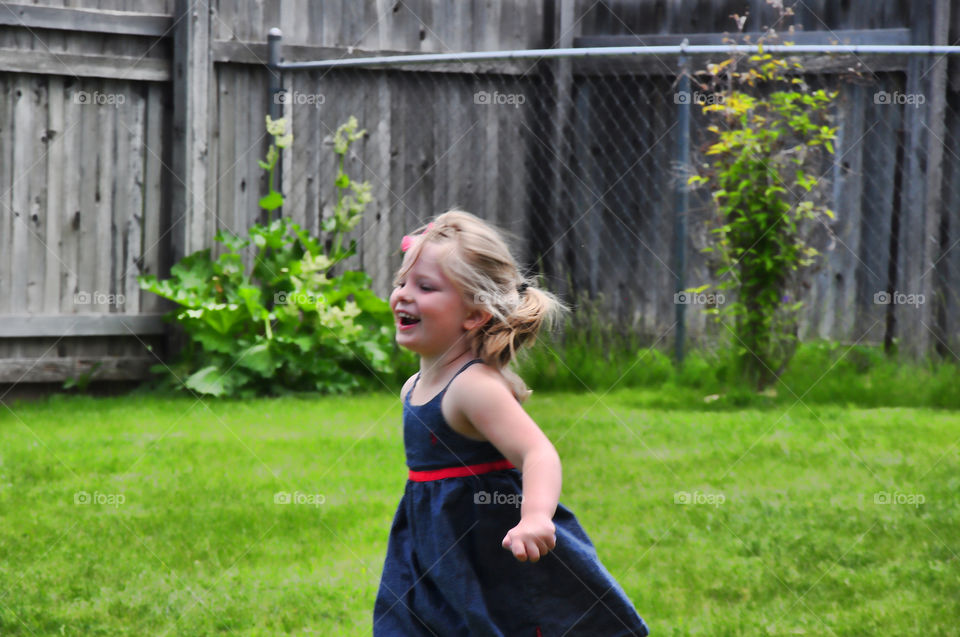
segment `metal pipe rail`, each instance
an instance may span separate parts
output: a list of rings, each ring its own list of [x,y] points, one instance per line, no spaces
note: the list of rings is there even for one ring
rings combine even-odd
[[[759,45],[732,44],[728,45],[691,45],[682,44],[669,46],[636,46],[542,49],[401,55],[292,62],[272,63],[273,55],[269,67],[281,70],[303,70],[342,67],[354,67],[396,64],[421,64],[497,60],[544,59],[567,57],[661,56],[681,56],[738,53],[778,53],[811,55],[822,54],[873,55],[879,54],[902,55],[941,55],[960,54],[960,46],[906,45],[785,45],[781,44]],[[278,36],[270,44],[280,46],[280,29],[271,29],[271,36]]]

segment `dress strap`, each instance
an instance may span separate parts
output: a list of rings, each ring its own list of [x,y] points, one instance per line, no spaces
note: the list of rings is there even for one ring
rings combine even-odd
[[[409,403],[412,392],[416,385],[420,377],[420,372],[418,372],[416,376],[413,384],[409,390],[405,398],[406,402],[408,402]]]
[[[456,377],[474,363],[482,362],[482,359],[477,358],[468,362],[459,369],[441,391],[436,396],[442,396]],[[409,402],[412,392],[416,386],[421,374],[418,372],[412,385],[406,396],[406,401]]]
[[[469,367],[475,363],[482,362],[480,358],[476,358],[468,362],[459,369],[441,391],[440,394],[444,394],[449,387],[453,380]]]

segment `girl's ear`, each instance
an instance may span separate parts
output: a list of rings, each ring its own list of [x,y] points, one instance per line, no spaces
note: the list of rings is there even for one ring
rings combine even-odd
[[[488,311],[479,308],[471,311],[470,313],[464,321],[463,326],[465,330],[470,331],[487,323],[492,318],[492,314]]]

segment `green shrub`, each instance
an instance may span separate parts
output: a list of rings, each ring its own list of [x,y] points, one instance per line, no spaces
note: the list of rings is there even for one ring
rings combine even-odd
[[[369,183],[354,184],[344,172],[342,159],[351,143],[363,135],[354,118],[337,130],[334,150],[342,158],[335,186],[338,193],[335,215],[323,228],[332,235],[333,250],[328,254],[320,242],[297,224],[282,218],[250,227],[246,238],[219,232],[214,238],[226,248],[218,258],[212,259],[209,247],[187,256],[171,268],[171,278],[162,281],[152,275],[138,277],[142,288],[177,303],[180,307],[165,316],[176,321],[190,339],[176,364],[153,366],[156,372],[171,372],[166,378],[169,385],[203,394],[245,396],[299,391],[344,392],[361,386],[361,377],[394,372],[393,318],[387,302],[372,293],[370,276],[356,270],[333,274],[336,265],[355,253],[355,240],[344,249],[342,237],[356,225],[369,199]],[[283,120],[274,121],[267,117],[267,130],[275,139],[262,166],[269,173],[270,191],[259,203],[268,213],[283,205],[283,197],[273,189],[273,175],[280,149],[293,142]],[[254,249],[253,271],[246,273],[242,254],[249,248]]]
[[[797,273],[813,264],[818,253],[810,241],[817,222],[834,216],[821,201],[824,189],[819,178],[823,156],[833,154],[836,129],[830,126],[829,107],[837,93],[810,89],[803,78],[803,66],[796,60],[780,59],[762,51],[748,57],[737,53],[718,64],[711,64],[701,73],[718,98],[703,105],[703,112],[713,117],[710,144],[689,183],[709,187],[716,214],[711,215],[710,243],[704,251],[712,253],[719,262],[717,289],[735,291],[736,297],[708,311],[720,318],[733,318],[732,345],[736,353],[736,372],[749,384],[763,390],[785,370],[796,350],[798,313],[804,288]],[[710,286],[704,285],[689,291],[700,292]]]

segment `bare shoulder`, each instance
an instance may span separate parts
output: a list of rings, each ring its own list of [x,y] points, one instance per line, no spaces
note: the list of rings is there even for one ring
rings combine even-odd
[[[514,395],[506,380],[498,370],[484,363],[472,365],[457,376],[450,385],[440,407],[444,416],[451,428],[465,436],[477,440],[487,440],[489,435],[476,426],[478,422],[476,417],[479,412],[486,412],[499,406],[515,403]]]
[[[452,428],[470,437],[489,441],[509,460],[516,466],[520,467],[526,454],[532,449],[549,445],[549,441],[517,399],[508,381],[497,369],[484,364],[476,364],[464,371],[450,386],[450,404],[441,405],[445,417]]]
[[[467,386],[471,388],[477,387],[490,389],[497,386],[503,387],[507,392],[511,391],[510,385],[497,368],[491,366],[484,363],[478,363],[469,367],[460,375],[464,377],[465,382],[461,383],[461,387]]]
[[[502,399],[506,397],[513,398],[513,392],[509,384],[500,371],[491,366],[481,362],[470,366],[452,383],[449,391],[453,391],[459,404],[464,400],[476,401],[495,400]]]

